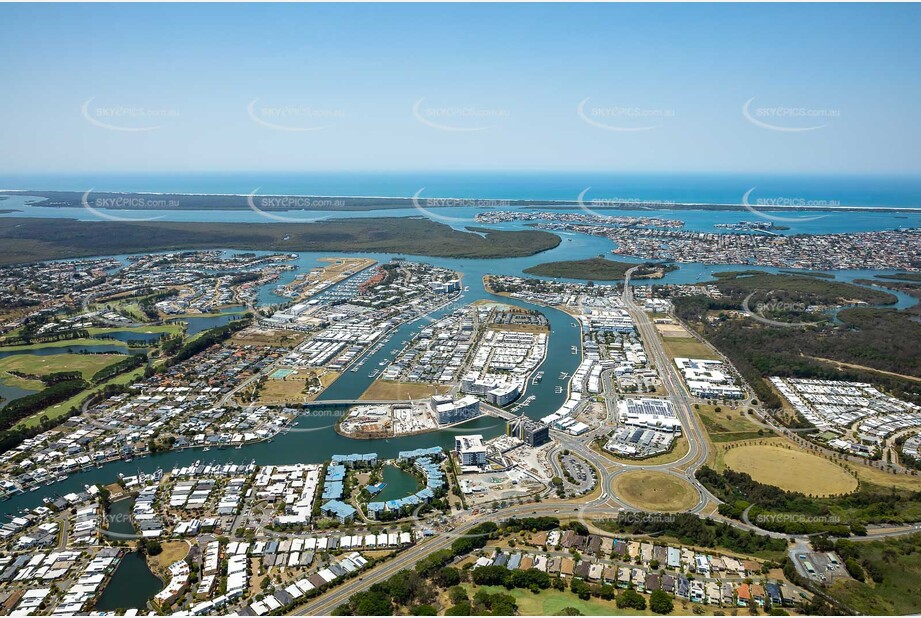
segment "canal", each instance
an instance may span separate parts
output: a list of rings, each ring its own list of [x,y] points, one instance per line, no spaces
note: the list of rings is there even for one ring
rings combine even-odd
[[[96,603],[94,609],[98,611],[112,612],[131,608],[146,609],[148,602],[163,588],[163,582],[152,573],[144,557],[136,551],[129,551],[122,558],[112,576],[111,580]],[[110,504],[107,512],[108,530],[114,539],[131,539],[137,532],[130,517],[134,501],[131,497]],[[128,540],[129,545],[134,541]]]
[[[214,449],[206,453],[196,449],[163,453],[126,462],[119,461],[73,474],[64,480],[11,498],[0,504],[0,514],[11,514],[41,505],[42,499],[81,490],[87,485],[113,482],[118,474],[133,475],[203,461],[268,464],[321,463],[337,453],[376,452],[382,458],[394,458],[399,451],[439,445],[448,450],[453,449],[455,437],[460,434],[478,433],[489,439],[504,432],[505,421],[486,416],[452,428],[406,437],[370,440],[355,440],[341,436],[333,429],[342,409],[314,409],[298,418],[289,430],[270,441],[246,445],[240,448]],[[429,258],[383,254],[359,254],[384,262],[396,257],[428,263],[461,272],[466,289],[461,299],[429,315],[397,328],[382,349],[367,356],[363,368],[376,368],[380,362],[388,360],[424,327],[462,305],[480,300],[501,302],[542,312],[548,319],[551,330],[546,358],[538,369],[545,373],[540,384],[528,385],[524,398],[534,395],[535,399],[523,410],[529,417],[540,418],[558,410],[568,397],[569,378],[581,361],[581,329],[573,326],[576,320],[562,311],[490,294],[483,288],[482,277],[487,274],[522,275],[525,268],[547,261],[586,258],[609,252],[612,245],[607,239],[581,235],[566,235],[563,243],[555,249],[533,256],[500,260]],[[366,371],[347,371],[319,396],[320,400],[356,400],[373,382]],[[679,270],[670,273],[655,283],[692,283],[710,279],[710,273],[734,269],[727,265],[682,264]],[[45,354],[76,352],[126,352],[123,346],[93,345],[30,350],[26,353]],[[299,269],[284,274],[285,281],[319,264],[318,258],[337,254],[325,253],[301,253],[293,262]],[[232,314],[211,315],[189,320],[189,334],[233,320]],[[271,292],[279,282],[273,282],[258,294],[260,301],[269,303],[281,300]],[[839,280],[853,279],[855,275],[870,276],[874,271],[846,273],[834,272]],[[900,307],[917,301],[905,295],[898,294]],[[776,273],[776,268],[756,268]]]

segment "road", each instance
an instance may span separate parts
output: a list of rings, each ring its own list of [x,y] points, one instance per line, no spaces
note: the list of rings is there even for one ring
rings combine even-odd
[[[671,402],[682,423],[682,429],[689,446],[686,454],[674,462],[655,465],[616,463],[590,448],[590,442],[607,428],[601,428],[577,438],[561,432],[554,432],[554,437],[560,446],[578,454],[593,464],[601,476],[602,494],[588,504],[595,505],[612,502],[618,507],[630,510],[636,509],[619,499],[614,490],[615,479],[622,474],[638,470],[656,471],[677,477],[690,484],[698,494],[698,503],[689,511],[698,515],[720,501],[696,480],[695,473],[706,461],[709,455],[709,444],[697,416],[693,413],[691,399],[675,366],[670,362],[654,325],[643,309],[636,304],[630,284],[630,277],[637,267],[632,267],[625,275],[623,302],[643,341],[647,354],[657,369],[668,398]],[[608,375],[606,386],[606,404],[611,411],[615,408],[610,393],[614,392]]]
[[[647,353],[657,367],[660,378],[679,417],[689,446],[687,454],[672,463],[653,465],[631,464],[615,462],[590,448],[591,442],[607,430],[604,426],[578,437],[552,430],[555,445],[549,456],[556,474],[562,476],[555,455],[565,448],[589,462],[598,472],[602,491],[598,497],[575,506],[571,503],[554,500],[550,489],[541,503],[508,507],[492,513],[467,514],[453,529],[424,540],[362,576],[348,581],[297,609],[295,615],[327,615],[357,592],[384,581],[401,570],[413,568],[416,562],[433,552],[449,547],[453,541],[483,521],[502,521],[512,517],[541,516],[576,517],[591,527],[591,518],[612,517],[621,512],[639,510],[617,497],[613,483],[619,475],[637,470],[652,470],[675,476],[689,483],[698,492],[698,504],[687,512],[741,529],[784,539],[795,544],[793,552],[806,545],[807,539],[764,530],[749,522],[732,520],[708,511],[720,501],[696,480],[695,472],[706,463],[709,453],[709,443],[700,422],[693,412],[691,399],[676,368],[669,360],[654,325],[647,314],[636,303],[629,284],[631,275],[639,267],[633,267],[625,275],[624,302],[644,342]],[[852,540],[864,541],[919,532],[915,525],[898,529],[869,530],[866,537],[857,537]],[[613,389],[608,375],[606,386],[606,404],[611,415],[614,410]]]

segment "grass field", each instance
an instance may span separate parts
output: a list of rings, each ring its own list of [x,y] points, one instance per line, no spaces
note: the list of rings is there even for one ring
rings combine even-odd
[[[663,344],[667,354],[672,359],[677,357],[688,358],[719,360],[719,356],[706,345],[692,337],[678,337],[662,336]]]
[[[157,333],[178,334],[182,332],[182,325],[177,323],[156,325],[149,325],[134,327],[92,328],[87,329],[91,337],[103,337],[109,332],[115,331],[118,332],[129,332],[141,334],[150,333]]]
[[[696,491],[688,482],[667,473],[654,471],[631,471],[616,477],[613,483],[613,489],[616,496],[625,502],[637,508],[650,511],[685,511],[695,506],[698,502],[698,495]]]
[[[808,453],[771,444],[738,445],[722,454],[725,465],[734,470],[747,473],[756,481],[778,487],[785,490],[801,492],[807,495],[821,496],[838,495],[852,492],[857,489],[858,481],[841,467],[825,459]]]
[[[921,476],[916,476],[905,474],[893,474],[863,465],[858,466],[854,466],[854,470],[862,482],[866,482],[883,487],[893,487],[899,489],[904,489],[914,491],[921,491]]]
[[[88,395],[101,390],[108,384],[124,384],[144,374],[144,366],[117,376],[92,388],[87,389],[65,401],[49,408],[41,412],[21,420],[15,426],[15,428],[31,427],[38,424],[42,416],[46,416],[50,419],[54,419],[68,412],[71,407],[78,406]]]
[[[289,331],[263,328],[256,326],[252,326],[232,335],[231,342],[239,346],[251,345],[293,348],[302,342],[306,338],[306,334]]]
[[[704,404],[695,404],[694,413],[698,415],[711,440],[715,443],[745,440],[774,435],[772,431],[764,428],[749,420],[743,412],[743,408],[731,408],[725,405],[719,406]],[[718,413],[715,408],[721,408]]]
[[[55,372],[72,371],[80,371],[85,380],[91,378],[96,372],[125,358],[125,355],[111,354],[59,354],[45,356],[22,354],[0,359],[0,372],[16,371],[32,375],[44,376]]]
[[[418,383],[409,383],[393,381],[377,380],[358,398],[362,400],[392,400],[423,399],[436,394],[446,393],[450,390],[449,386]]]
[[[152,570],[156,573],[162,575],[166,574],[170,565],[186,557],[190,548],[188,544],[184,541],[177,541],[171,540],[161,542],[162,552],[155,556],[148,556],[147,560]]]
[[[830,592],[855,610],[866,615],[908,615],[921,613],[921,588],[918,584],[921,579],[921,535],[915,534],[910,536],[850,544],[850,551],[855,553],[855,559],[866,566],[869,562],[879,580],[871,584],[852,580],[839,581],[832,586]]]
[[[568,590],[560,591],[553,589],[546,589],[537,594],[521,589],[508,590],[502,586],[478,586],[471,584],[465,584],[464,588],[468,590],[468,596],[473,597],[479,589],[484,589],[491,594],[500,593],[507,594],[515,598],[519,611],[519,615],[526,616],[553,616],[565,608],[570,607],[578,609],[584,615],[651,615],[651,611],[638,612],[634,610],[628,610],[618,609],[614,601],[606,601],[596,598],[584,601]]]
[[[27,351],[45,348],[53,348],[73,346],[75,347],[84,346],[88,346],[111,345],[123,348],[127,351],[127,344],[116,340],[105,340],[86,338],[79,338],[77,339],[65,340],[42,343],[37,343],[26,345],[4,346],[0,346],[0,352],[13,351]]]
[[[305,372],[290,375],[284,379],[269,379],[264,382],[260,390],[257,403],[262,404],[297,403],[306,401],[307,396],[304,392],[307,385],[308,374]]]

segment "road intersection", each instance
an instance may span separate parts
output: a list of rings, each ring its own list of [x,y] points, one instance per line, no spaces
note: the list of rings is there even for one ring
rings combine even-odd
[[[555,475],[563,475],[556,456],[565,449],[588,462],[596,471],[601,492],[598,496],[583,502],[556,499],[550,487],[540,503],[509,506],[475,514],[468,511],[456,515],[452,527],[425,539],[360,577],[354,578],[303,605],[294,612],[298,615],[320,615],[329,614],[352,595],[373,585],[384,581],[401,570],[413,568],[416,563],[429,554],[449,547],[454,540],[465,536],[477,525],[487,521],[500,522],[514,517],[553,516],[563,519],[575,519],[596,530],[595,524],[606,518],[620,518],[626,514],[646,512],[620,498],[615,490],[615,481],[619,476],[640,470],[658,472],[671,475],[691,485],[697,493],[698,503],[686,512],[744,530],[772,536],[802,546],[807,542],[803,537],[764,530],[747,521],[738,521],[722,517],[715,511],[720,501],[696,479],[695,474],[706,462],[710,453],[709,441],[698,418],[694,413],[691,399],[675,366],[670,362],[652,320],[636,302],[630,284],[630,278],[637,266],[627,271],[624,283],[624,303],[657,369],[670,401],[679,415],[689,451],[674,462],[659,464],[626,463],[614,461],[591,447],[592,442],[611,428],[602,426],[578,437],[554,429],[551,433],[555,444],[549,455]],[[917,532],[915,525],[899,529],[872,530],[855,540],[870,540]],[[605,388],[606,405],[610,416],[617,409],[613,388]],[[606,387],[611,387],[610,376],[603,375]]]

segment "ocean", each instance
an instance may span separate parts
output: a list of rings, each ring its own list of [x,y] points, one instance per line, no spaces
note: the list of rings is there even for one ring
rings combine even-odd
[[[0,173],[0,189],[26,189],[179,193],[249,194],[258,188],[260,194],[348,196],[410,197],[421,191],[422,197],[454,197],[476,199],[575,200],[587,189],[584,199],[703,204],[739,204],[751,189],[750,200],[762,199],[800,201],[805,203],[896,208],[921,207],[921,177],[903,176],[796,175],[730,174],[563,172],[421,172],[295,172],[273,173],[248,172],[76,174],[20,174]]]

